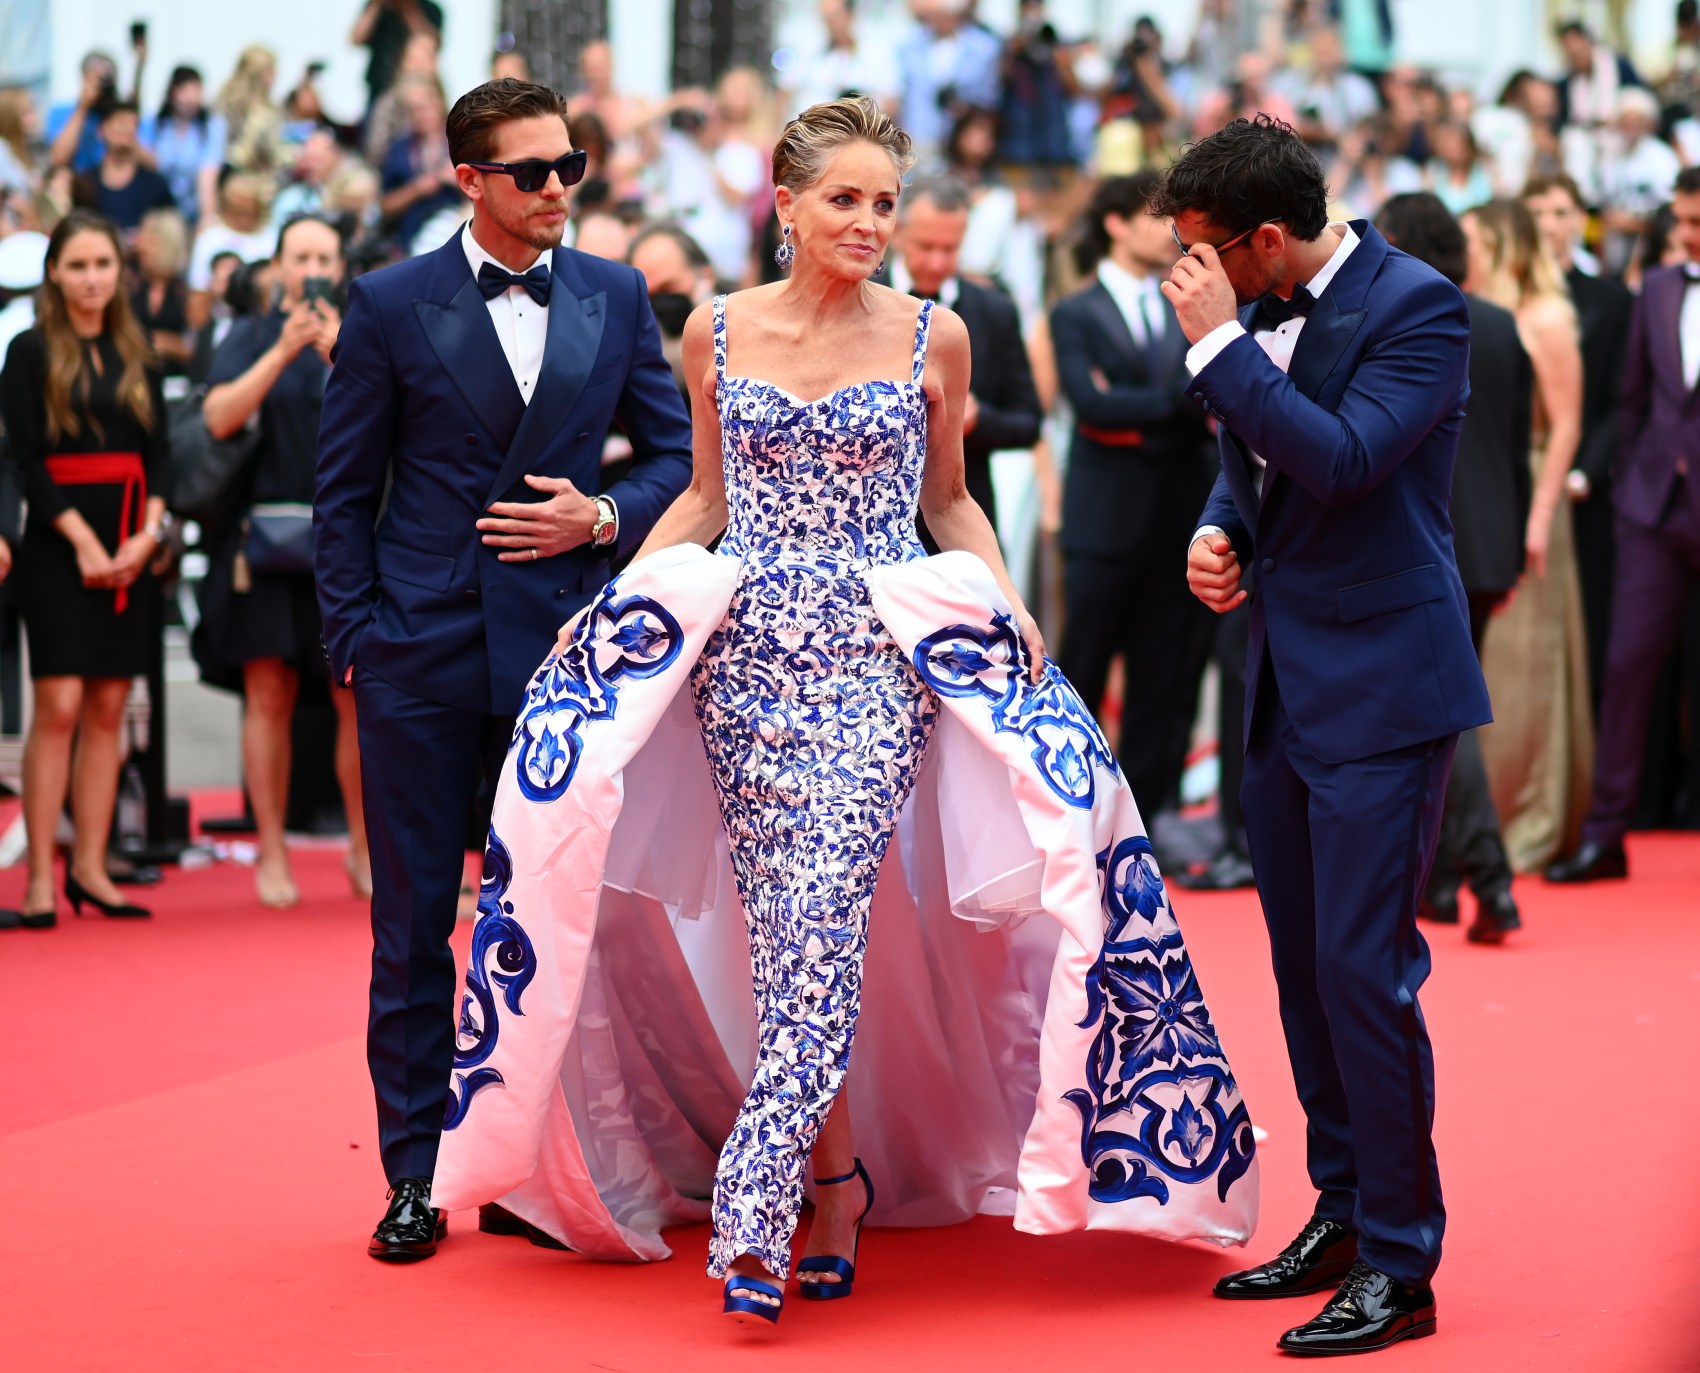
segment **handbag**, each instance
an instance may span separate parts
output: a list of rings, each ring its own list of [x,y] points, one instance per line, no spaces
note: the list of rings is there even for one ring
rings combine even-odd
[[[243,554],[250,572],[277,575],[312,574],[314,555],[313,511],[310,503],[256,503],[250,510],[244,522]]]
[[[242,481],[256,455],[260,439],[258,424],[250,424],[228,439],[216,439],[207,428],[202,411],[205,392],[203,388],[173,408],[169,423],[172,478],[170,507],[179,517],[213,525],[229,521],[234,515]]]

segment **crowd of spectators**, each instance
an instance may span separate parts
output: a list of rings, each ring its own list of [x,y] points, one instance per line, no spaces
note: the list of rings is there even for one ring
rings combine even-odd
[[[1644,73],[1577,22],[1558,29],[1553,69],[1515,71],[1492,92],[1401,62],[1385,5],[1291,0],[1254,25],[1236,0],[1203,0],[1194,31],[1183,40],[1142,16],[1118,46],[1060,31],[1039,0],[1021,0],[1012,32],[998,32],[975,16],[974,0],[912,0],[913,23],[896,47],[871,41],[851,0],[821,0],[816,46],[778,54],[771,69],[731,68],[709,89],[681,89],[654,100],[618,90],[607,43],[585,46],[570,96],[571,139],[590,159],[574,197],[568,244],[633,262],[646,277],[670,348],[691,308],[713,292],[776,278],[768,153],[785,118],[809,104],[855,91],[879,98],[915,139],[921,175],[944,175],[966,187],[970,212],[958,268],[964,278],[1001,287],[1014,299],[1038,376],[1050,375],[1047,311],[1091,275],[1079,252],[1095,192],[1112,179],[1160,169],[1186,141],[1260,111],[1294,124],[1327,169],[1336,217],[1375,217],[1389,197],[1431,191],[1454,215],[1557,186],[1575,221],[1547,243],[1562,269],[1637,285],[1644,271],[1681,257],[1671,240],[1669,202],[1679,171],[1700,161],[1700,17],[1695,0],[1676,5],[1676,42],[1662,70]],[[229,372],[215,361],[237,318],[271,310],[279,229],[307,214],[337,226],[349,277],[442,245],[466,218],[443,128],[452,98],[438,74],[445,13],[433,0],[366,0],[350,38],[370,51],[366,108],[339,122],[324,109],[314,63],[281,92],[276,58],[263,45],[246,48],[229,74],[213,82],[190,60],[172,68],[157,110],[138,103],[150,54],[144,25],[133,27],[127,63],[99,50],[84,57],[76,99],[41,112],[22,88],[0,89],[0,237],[48,234],[72,208],[94,210],[116,225],[129,254],[128,296],[167,374],[170,401]],[[0,348],[27,322],[37,238],[0,258]],[[1057,484],[1042,456],[1040,532],[1054,534],[1061,516]],[[526,54],[506,49],[492,55],[491,76],[527,76]]]

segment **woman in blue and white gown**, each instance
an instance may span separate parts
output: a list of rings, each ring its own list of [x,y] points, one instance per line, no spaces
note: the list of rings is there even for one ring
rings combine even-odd
[[[1132,798],[1090,713],[1050,662],[961,474],[970,349],[957,316],[871,283],[892,233],[909,140],[868,100],[815,105],[787,126],[773,157],[777,210],[795,259],[789,280],[714,300],[686,327],[684,364],[696,398],[695,477],[632,563],[563,634],[522,709],[494,813],[433,1204],[449,1209],[495,1201],[585,1255],[621,1259],[665,1258],[662,1226],[710,1218],[709,1272],[773,1284],[790,1276],[792,1240],[808,1181],[852,1173],[859,1152],[879,1185],[872,1223],[943,1224],[994,1211],[1039,1234],[1092,1226],[1242,1244],[1255,1224],[1257,1185],[1251,1124],[1204,1003]],[[851,1260],[867,1191],[861,1176],[819,1190],[808,1254]],[[945,553],[927,559],[914,531],[918,505]]]

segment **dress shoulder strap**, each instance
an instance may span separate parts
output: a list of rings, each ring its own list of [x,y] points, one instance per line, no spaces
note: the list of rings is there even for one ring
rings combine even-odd
[[[920,383],[924,373],[931,315],[935,302],[929,299],[922,302],[917,322],[913,356],[912,383]]]
[[[715,366],[717,380],[724,378],[726,362],[726,328],[725,311],[726,295],[720,294],[713,297],[712,304],[712,330]]]

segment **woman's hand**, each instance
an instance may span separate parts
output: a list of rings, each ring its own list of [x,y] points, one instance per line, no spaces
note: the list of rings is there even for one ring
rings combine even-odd
[[[150,533],[144,530],[132,535],[122,543],[110,561],[110,585],[121,588],[131,586],[146,569],[159,547],[158,540]]]
[[[313,345],[327,364],[332,363],[331,353],[336,343],[340,327],[340,314],[329,302],[319,301],[312,307],[319,322],[318,334],[313,341]]]
[[[291,362],[306,348],[315,344],[321,332],[321,318],[310,303],[303,302],[298,304],[288,313],[279,337],[274,347],[285,364]]]
[[[1544,578],[1547,568],[1547,560],[1553,512],[1537,505],[1531,508],[1527,526],[1525,546],[1528,570],[1531,575]]]
[[[561,626],[557,638],[555,649],[557,655],[563,655],[571,643],[581,623],[590,609],[587,605]]]
[[[75,549],[78,566],[85,587],[100,589],[116,586],[114,560],[97,541],[84,544],[78,544]]]
[[[1029,656],[1029,681],[1036,686],[1042,679],[1045,668],[1046,646],[1036,621],[1023,605],[1017,604],[1014,614],[1016,628]]]

